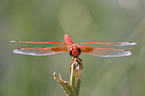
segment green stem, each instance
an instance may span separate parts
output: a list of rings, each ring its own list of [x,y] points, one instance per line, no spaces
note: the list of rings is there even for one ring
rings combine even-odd
[[[62,79],[60,74],[59,73],[59,78],[55,75],[55,71],[54,73],[53,76],[54,74],[54,79],[58,82],[65,92],[66,92],[67,96],[79,96],[80,85],[81,81],[81,77],[83,66],[82,68],[83,63],[82,65],[82,60],[79,58],[73,58],[71,62],[70,71],[70,82],[64,81]]]
[[[73,88],[75,91],[77,95],[78,96],[79,94],[81,80],[81,76],[83,67],[81,66],[83,66],[82,61],[80,58],[73,58],[71,63],[70,72],[70,84]]]

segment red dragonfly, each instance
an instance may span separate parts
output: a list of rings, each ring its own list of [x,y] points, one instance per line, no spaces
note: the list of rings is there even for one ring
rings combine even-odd
[[[64,38],[65,43],[59,42],[41,42],[25,41],[12,41],[10,42],[15,42],[30,43],[47,44],[58,44],[67,45],[65,46],[50,47],[42,48],[24,48],[16,49],[12,52],[19,54],[31,55],[36,56],[42,56],[55,54],[59,53],[68,52],[72,57],[77,58],[81,53],[85,53],[91,55],[99,57],[114,57],[127,56],[131,55],[131,52],[127,50],[120,49],[106,48],[102,48],[86,46],[80,46],[78,45],[85,44],[98,44],[102,45],[117,46],[135,45],[137,44],[134,42],[114,42],[110,43],[96,42],[87,42],[77,43],[73,43],[71,39],[67,33],[66,35],[65,33]]]

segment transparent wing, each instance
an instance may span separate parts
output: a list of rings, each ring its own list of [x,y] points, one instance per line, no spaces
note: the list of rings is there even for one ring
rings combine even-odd
[[[109,43],[99,42],[83,42],[81,43],[76,43],[77,45],[82,44],[98,44],[103,45],[116,46],[121,46],[132,45],[136,45],[136,43],[134,42],[113,42]]]
[[[82,53],[84,53],[95,56],[100,57],[114,57],[127,56],[131,55],[131,52],[127,50],[120,49],[106,48],[101,48],[93,47],[83,46],[79,46],[81,50]]]
[[[18,42],[27,43],[31,43],[44,44],[63,44],[68,45],[66,43],[58,42],[40,42],[28,41],[17,41],[13,40],[15,41],[9,41],[12,42]]]
[[[13,52],[17,54],[23,54],[27,55],[40,56],[50,55],[58,53],[67,52],[68,52],[68,50],[67,46],[61,46],[57,47],[53,47],[41,48],[25,48],[15,49]]]

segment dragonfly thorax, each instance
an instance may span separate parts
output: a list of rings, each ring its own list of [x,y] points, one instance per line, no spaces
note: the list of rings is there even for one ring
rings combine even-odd
[[[77,58],[81,53],[81,49],[77,46],[75,47],[71,47],[69,51],[70,56]]]

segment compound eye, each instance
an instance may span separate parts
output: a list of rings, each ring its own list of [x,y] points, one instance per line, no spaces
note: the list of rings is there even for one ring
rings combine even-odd
[[[74,57],[72,55],[72,52],[73,48],[70,48],[69,52],[70,56]]]
[[[69,52],[70,56],[77,58],[81,53],[81,49],[78,47],[75,47],[71,48]]]
[[[75,48],[79,54],[80,56],[81,52],[81,49],[79,47],[75,47]]]

